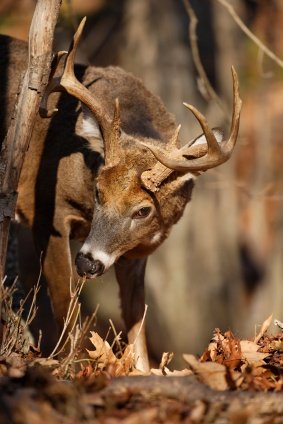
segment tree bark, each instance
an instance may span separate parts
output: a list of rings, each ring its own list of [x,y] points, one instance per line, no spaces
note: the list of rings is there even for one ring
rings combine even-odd
[[[54,31],[58,16],[61,3],[61,0],[38,0],[36,6],[30,29],[29,38],[29,58],[27,71],[26,71],[13,118],[4,141],[1,153],[0,160],[1,167],[0,172],[0,279],[3,280],[10,221],[14,215],[17,197],[17,187],[24,159],[25,153],[28,147],[36,116],[38,112],[41,94],[47,83],[48,79],[52,55],[52,50]]]
[[[82,422],[86,424],[100,423],[119,424],[123,422],[127,424],[143,423],[212,423],[217,424],[230,423],[234,424],[243,423],[255,423],[259,424],[274,423],[281,423],[283,414],[282,393],[246,391],[218,391],[210,389],[194,377],[134,376],[109,379],[101,375],[98,382],[97,378],[92,381],[73,384],[57,380],[44,369],[38,366],[29,368],[22,378],[1,377],[0,382],[0,418],[1,424],[20,423],[42,423],[43,421],[54,424],[69,424]]]

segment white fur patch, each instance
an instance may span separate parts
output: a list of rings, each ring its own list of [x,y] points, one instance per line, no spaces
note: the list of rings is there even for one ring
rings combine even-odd
[[[197,175],[192,173],[187,173],[181,176],[177,177],[178,178],[178,182],[185,182],[191,180],[195,180],[197,177]]]
[[[19,223],[21,222],[20,217],[16,211],[15,215],[14,220]]]
[[[151,244],[153,244],[157,243],[161,240],[162,234],[161,232],[157,232],[151,239]]]
[[[91,248],[90,244],[86,242],[85,242],[81,248],[80,251],[81,252],[84,254],[86,254],[90,252]]]
[[[101,250],[92,249],[90,244],[86,242],[79,251],[83,253],[84,254],[91,254],[91,255],[94,260],[98,260],[104,264],[106,270],[107,269],[111,267],[110,266],[115,262],[117,256],[109,254]]]
[[[88,118],[84,118],[82,124],[82,135],[87,137],[102,138],[101,135],[101,133],[97,123],[92,117],[86,117]]]
[[[82,120],[82,126],[80,127],[78,126],[76,130],[77,134],[89,140],[89,148],[93,151],[97,152],[104,156],[104,144],[101,132],[98,124],[93,114],[89,110],[89,109],[82,104],[82,111],[83,115]]]
[[[99,126],[94,116],[89,110],[89,109],[85,107],[82,104],[82,109],[83,115],[81,135],[87,137],[91,137],[103,139],[100,131]]]
[[[115,261],[116,257],[117,256],[106,254],[108,253],[98,250],[92,252],[92,255],[95,260],[97,260],[101,261],[104,265],[107,270]]]

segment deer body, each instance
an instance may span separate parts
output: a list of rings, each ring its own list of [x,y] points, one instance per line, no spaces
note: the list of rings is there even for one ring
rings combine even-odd
[[[137,78],[117,67],[101,68],[77,66],[76,74],[85,86],[70,78],[71,69],[59,82],[59,90],[65,89],[82,103],[65,93],[53,95],[50,101],[51,108],[58,107],[58,112],[50,119],[37,119],[22,171],[18,191],[17,214],[21,222],[27,225],[32,229],[37,250],[43,253],[43,273],[47,280],[55,317],[60,328],[65,317],[70,299],[70,278],[76,279],[78,275],[73,275],[69,241],[74,238],[82,242],[82,246],[76,257],[76,268],[79,275],[93,278],[104,273],[113,264],[120,289],[122,312],[130,342],[135,341],[137,366],[144,370],[148,369],[144,329],[139,329],[144,310],[144,276],[147,256],[155,250],[169,234],[170,229],[180,218],[191,196],[193,180],[205,166],[196,162],[198,158],[201,162],[207,151],[206,139],[211,138],[217,145],[222,139],[218,133],[205,128],[201,118],[195,113],[205,131],[205,137],[197,141],[195,147],[182,151],[178,147],[178,132],[174,118],[165,108],[160,99],[149,92]],[[7,87],[9,103],[7,107],[6,130],[12,112],[21,76],[26,67],[27,45],[1,36],[0,44],[9,48],[9,58],[14,78],[12,85]],[[69,67],[74,58],[77,42],[75,38],[74,46],[69,52],[65,68]],[[184,168],[192,155],[192,170]],[[165,162],[168,153],[173,164],[168,167]],[[237,117],[233,116],[233,125],[237,127]],[[48,101],[43,98],[43,110]],[[59,73],[64,70],[59,64]],[[51,87],[50,92],[58,89]]]

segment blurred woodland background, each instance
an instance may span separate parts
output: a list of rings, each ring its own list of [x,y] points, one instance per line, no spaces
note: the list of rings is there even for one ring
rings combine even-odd
[[[225,330],[230,329],[242,337],[253,334],[255,328],[272,312],[277,319],[283,320],[283,62],[279,58],[283,58],[283,0],[193,0],[186,2],[179,0],[64,0],[56,34],[55,50],[67,48],[72,35],[81,17],[87,15],[87,23],[77,60],[82,63],[104,66],[112,64],[118,65],[140,77],[149,89],[160,96],[169,110],[174,113],[182,125],[181,138],[186,142],[201,132],[195,120],[181,103],[185,101],[195,105],[206,115],[211,126],[223,127],[228,132],[232,109],[232,84],[230,68],[233,64],[239,74],[243,107],[239,139],[232,159],[226,164],[199,177],[191,203],[187,208],[183,218],[174,228],[169,238],[149,260],[146,277],[148,310],[147,317],[147,331],[152,357],[158,361],[163,351],[174,351],[178,360],[183,352],[200,353],[210,338],[215,327]],[[85,291],[85,312],[91,312],[99,302],[98,321],[109,327],[109,317],[113,320],[118,331],[122,327],[119,308],[118,288],[110,271],[107,275],[87,284]],[[36,0],[2,0],[0,6],[0,32],[26,40]],[[243,31],[246,27],[277,56],[274,60]],[[198,24],[195,31],[193,25],[197,17]],[[206,82],[203,68],[210,83]]]

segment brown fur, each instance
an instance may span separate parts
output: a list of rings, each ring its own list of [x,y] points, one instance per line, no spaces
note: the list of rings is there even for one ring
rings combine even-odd
[[[103,167],[103,159],[98,151],[93,150],[93,137],[82,137],[82,114],[78,101],[65,94],[53,95],[51,102],[53,106],[57,103],[59,111],[52,119],[44,120],[38,116],[24,163],[18,189],[17,212],[22,222],[32,229],[37,252],[43,252],[43,272],[47,280],[55,317],[61,328],[70,298],[69,291],[69,280],[72,275],[69,241],[72,237],[115,256],[115,269],[120,289],[123,315],[131,342],[136,338],[144,308],[144,274],[146,258],[167,236],[173,224],[179,220],[190,197],[193,186],[192,181],[174,173],[162,184],[159,191],[153,193],[141,187],[141,172],[150,169],[157,161],[148,149],[138,143],[149,140],[153,143],[166,143],[172,138],[176,125],[173,116],[167,112],[160,99],[149,92],[139,79],[117,67],[99,68],[77,66],[76,71],[78,76],[100,102],[109,115],[113,115],[115,98],[119,98],[121,110],[122,134],[120,139],[121,155],[119,162],[110,167]],[[6,106],[1,113],[1,139],[3,139],[10,121],[21,78],[26,66],[27,48],[25,43],[0,36],[1,73],[6,75],[4,87],[7,91],[1,93],[1,104]],[[143,220],[133,218],[136,209],[145,206],[153,208],[150,217]],[[142,329],[138,342],[141,347],[137,355],[144,355],[144,333]],[[141,368],[149,368],[145,355],[139,364]],[[98,197],[95,188],[97,182]]]

